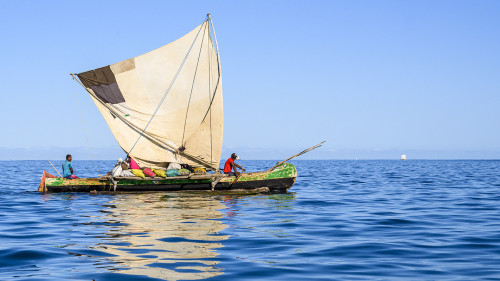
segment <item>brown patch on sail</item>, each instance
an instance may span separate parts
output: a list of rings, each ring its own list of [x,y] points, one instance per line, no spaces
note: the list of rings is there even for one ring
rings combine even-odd
[[[135,69],[135,60],[134,58],[130,58],[132,59],[125,60],[114,64],[110,66],[113,73],[118,74]]]
[[[101,68],[77,74],[79,78],[85,87],[92,89],[96,95],[99,99],[106,103],[115,104],[125,102],[125,100],[119,88],[114,74],[109,65]]]

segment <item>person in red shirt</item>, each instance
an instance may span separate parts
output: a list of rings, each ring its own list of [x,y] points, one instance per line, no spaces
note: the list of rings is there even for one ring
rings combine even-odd
[[[246,171],[246,170],[234,162],[234,160],[240,160],[236,153],[232,153],[231,157],[225,162],[224,169],[224,173],[229,175],[230,176],[234,176],[239,175],[239,174],[236,168],[238,168],[242,170],[243,172]],[[231,172],[231,170],[234,170],[234,172]]]

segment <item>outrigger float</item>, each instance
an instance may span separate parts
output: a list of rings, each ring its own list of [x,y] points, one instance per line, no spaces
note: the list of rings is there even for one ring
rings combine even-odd
[[[71,75],[88,93],[102,115],[118,143],[127,155],[133,158],[140,167],[154,169],[166,169],[170,163],[186,164],[194,168],[203,168],[210,173],[202,175],[192,174],[188,176],[142,178],[136,177],[125,177],[115,174],[93,178],[68,179],[54,176],[44,170],[38,191],[42,192],[153,191],[193,191],[197,190],[226,191],[283,192],[288,190],[295,182],[297,175],[295,166],[285,161],[319,147],[321,143],[287,159],[264,172],[241,173],[237,176],[230,176],[222,174],[219,169],[222,148],[223,126],[223,108],[221,70],[218,46],[212,21],[209,13],[203,23],[182,37],[162,47],[139,56],[93,70]]]

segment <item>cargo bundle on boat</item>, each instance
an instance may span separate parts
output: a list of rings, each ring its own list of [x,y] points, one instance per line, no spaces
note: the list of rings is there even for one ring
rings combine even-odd
[[[298,172],[292,164],[283,162],[266,171],[228,176],[219,171],[223,134],[223,107],[221,67],[217,42],[210,15],[208,15],[204,22],[182,37],[162,47],[139,56],[100,68],[72,75],[74,79],[84,87],[103,116],[120,147],[142,167],[165,170],[170,163],[184,164],[194,168],[202,168],[209,172],[203,175],[193,174],[171,177],[125,177],[114,174],[93,178],[69,179],[54,176],[44,171],[39,189],[39,192],[139,191],[180,190],[235,190],[287,191],[294,183]]]

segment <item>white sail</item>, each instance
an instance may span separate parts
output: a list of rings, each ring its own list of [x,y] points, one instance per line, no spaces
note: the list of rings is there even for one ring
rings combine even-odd
[[[170,162],[186,163],[196,167],[207,167],[218,168],[222,146],[223,128],[223,110],[222,87],[219,57],[208,19],[199,26],[181,38],[169,44],[142,55],[104,67],[78,74],[79,79],[88,91],[107,123],[120,146],[136,160],[141,167],[165,167]],[[146,127],[143,136],[138,138]]]

